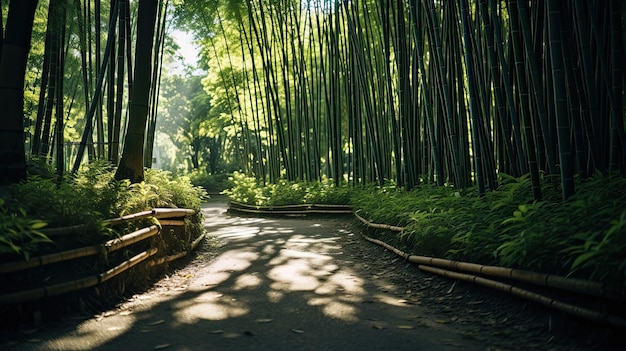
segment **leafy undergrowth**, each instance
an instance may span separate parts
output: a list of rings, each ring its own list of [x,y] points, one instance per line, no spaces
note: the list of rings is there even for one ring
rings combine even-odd
[[[241,173],[235,172],[231,178],[233,187],[222,192],[227,195],[231,201],[252,205],[261,206],[272,206],[306,204],[331,204],[335,205],[348,204],[350,200],[352,190],[347,183],[343,183],[336,187],[331,179],[325,178],[317,182],[292,182],[285,180],[280,180],[276,183],[259,184],[254,177],[248,177]]]
[[[599,174],[576,182],[576,195],[566,202],[562,202],[558,180],[546,176],[542,183],[543,200],[539,201],[533,199],[530,179],[526,176],[515,178],[503,174],[499,175],[499,188],[481,197],[476,196],[475,189],[462,190],[425,184],[406,192],[392,184],[385,186],[351,186],[344,184],[335,188],[330,180],[312,183],[281,181],[277,184],[261,185],[254,179],[236,173],[233,178],[234,187],[226,192],[231,200],[260,206],[284,204],[317,203],[349,204],[370,221],[404,227],[404,231],[398,234],[380,231],[377,235],[391,239],[412,254],[439,257],[478,263],[516,268],[551,274],[565,275],[604,282],[619,290],[623,288],[626,265],[626,179],[617,175],[604,176]]]
[[[51,174],[30,175],[26,181],[11,186],[6,194],[0,197],[0,228],[3,234],[0,238],[0,254],[5,255],[5,259],[12,255],[20,255],[26,259],[35,254],[57,248],[59,243],[53,241],[44,234],[46,229],[86,224],[90,226],[89,230],[75,240],[81,245],[97,244],[145,226],[145,221],[130,222],[127,226],[105,227],[100,224],[105,219],[114,218],[159,207],[174,208],[187,208],[196,210],[197,214],[190,218],[188,228],[190,236],[197,237],[203,232],[200,206],[207,193],[200,187],[192,186],[188,178],[182,177],[174,177],[168,172],[147,169],[145,175],[145,182],[131,185],[128,180],[118,181],[114,179],[114,169],[103,162],[83,167],[77,174],[66,177],[60,184],[56,182]]]
[[[101,221],[160,207],[171,208],[186,208],[196,210],[196,214],[185,218],[185,226],[164,225],[158,235],[116,251],[64,261],[39,268],[18,271],[0,275],[0,294],[11,294],[66,282],[97,275],[150,248],[157,248],[158,252],[151,258],[156,259],[188,250],[191,242],[204,232],[201,205],[207,194],[202,188],[193,186],[186,177],[173,177],[169,172],[146,170],[144,182],[136,184],[114,180],[114,168],[102,163],[84,167],[76,174],[66,177],[59,185],[51,174],[38,170],[36,176],[32,173],[26,181],[11,186],[0,196],[0,262],[14,262],[32,259],[37,256],[96,245],[157,223],[151,218],[137,220],[114,226],[104,226]],[[70,299],[47,303],[48,306],[75,304],[79,300],[83,305],[89,301],[93,305],[115,300],[120,297],[145,288],[166,270],[167,265],[150,266],[145,264],[133,267],[123,275],[117,276],[96,288],[84,291],[80,295]],[[0,309],[1,319],[17,321],[24,317],[21,308],[3,304]],[[81,231],[68,235],[51,234],[48,228],[65,228],[76,225]]]

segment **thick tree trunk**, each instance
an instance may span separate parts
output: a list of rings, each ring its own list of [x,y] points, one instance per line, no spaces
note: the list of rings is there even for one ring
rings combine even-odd
[[[152,51],[157,10],[158,6],[158,0],[141,0],[139,4],[137,26],[137,34],[135,56],[135,70],[134,83],[129,110],[129,121],[120,163],[115,175],[116,180],[128,179],[133,183],[144,181],[143,154],[144,139],[148,112],[148,103],[151,84]]]
[[[24,78],[30,45],[34,15],[38,0],[13,0],[10,2],[4,39],[2,43],[2,55],[0,59],[0,105],[2,109],[0,116],[0,184],[8,184],[20,181],[26,177],[26,172],[24,142],[24,117],[23,113],[24,97]]]

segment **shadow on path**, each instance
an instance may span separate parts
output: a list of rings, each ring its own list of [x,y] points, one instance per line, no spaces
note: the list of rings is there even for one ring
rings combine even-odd
[[[57,330],[51,329],[42,331],[30,342],[14,345],[16,350],[357,350],[452,350],[485,349],[477,341],[465,338],[463,332],[448,324],[434,321],[440,317],[417,301],[404,299],[406,288],[387,278],[385,269],[372,269],[371,260],[376,258],[361,249],[365,243],[353,232],[351,219],[334,217],[270,218],[244,217],[228,214],[226,201],[217,198],[202,206],[206,219],[205,226],[211,238],[188,265],[161,280],[148,292],[134,296],[116,309]]]

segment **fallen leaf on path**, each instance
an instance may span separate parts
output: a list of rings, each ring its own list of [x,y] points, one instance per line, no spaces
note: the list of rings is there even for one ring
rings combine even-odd
[[[414,329],[414,326],[408,325],[400,325],[396,327],[399,329],[408,330]]]
[[[453,291],[455,287],[457,282],[455,281],[452,285],[447,292],[447,294],[451,294]]]

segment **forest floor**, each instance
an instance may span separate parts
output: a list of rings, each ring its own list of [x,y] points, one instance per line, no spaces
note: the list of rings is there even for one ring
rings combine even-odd
[[[626,344],[619,331],[577,319],[526,301],[467,283],[458,282],[425,273],[382,248],[364,240],[360,234],[363,228],[350,217],[249,217],[227,212],[227,201],[217,196],[202,207],[206,217],[205,225],[210,237],[192,258],[180,264],[146,292],[136,294],[107,311],[90,316],[76,315],[32,329],[0,333],[0,349],[22,350],[343,350],[588,350],[626,349]]]

